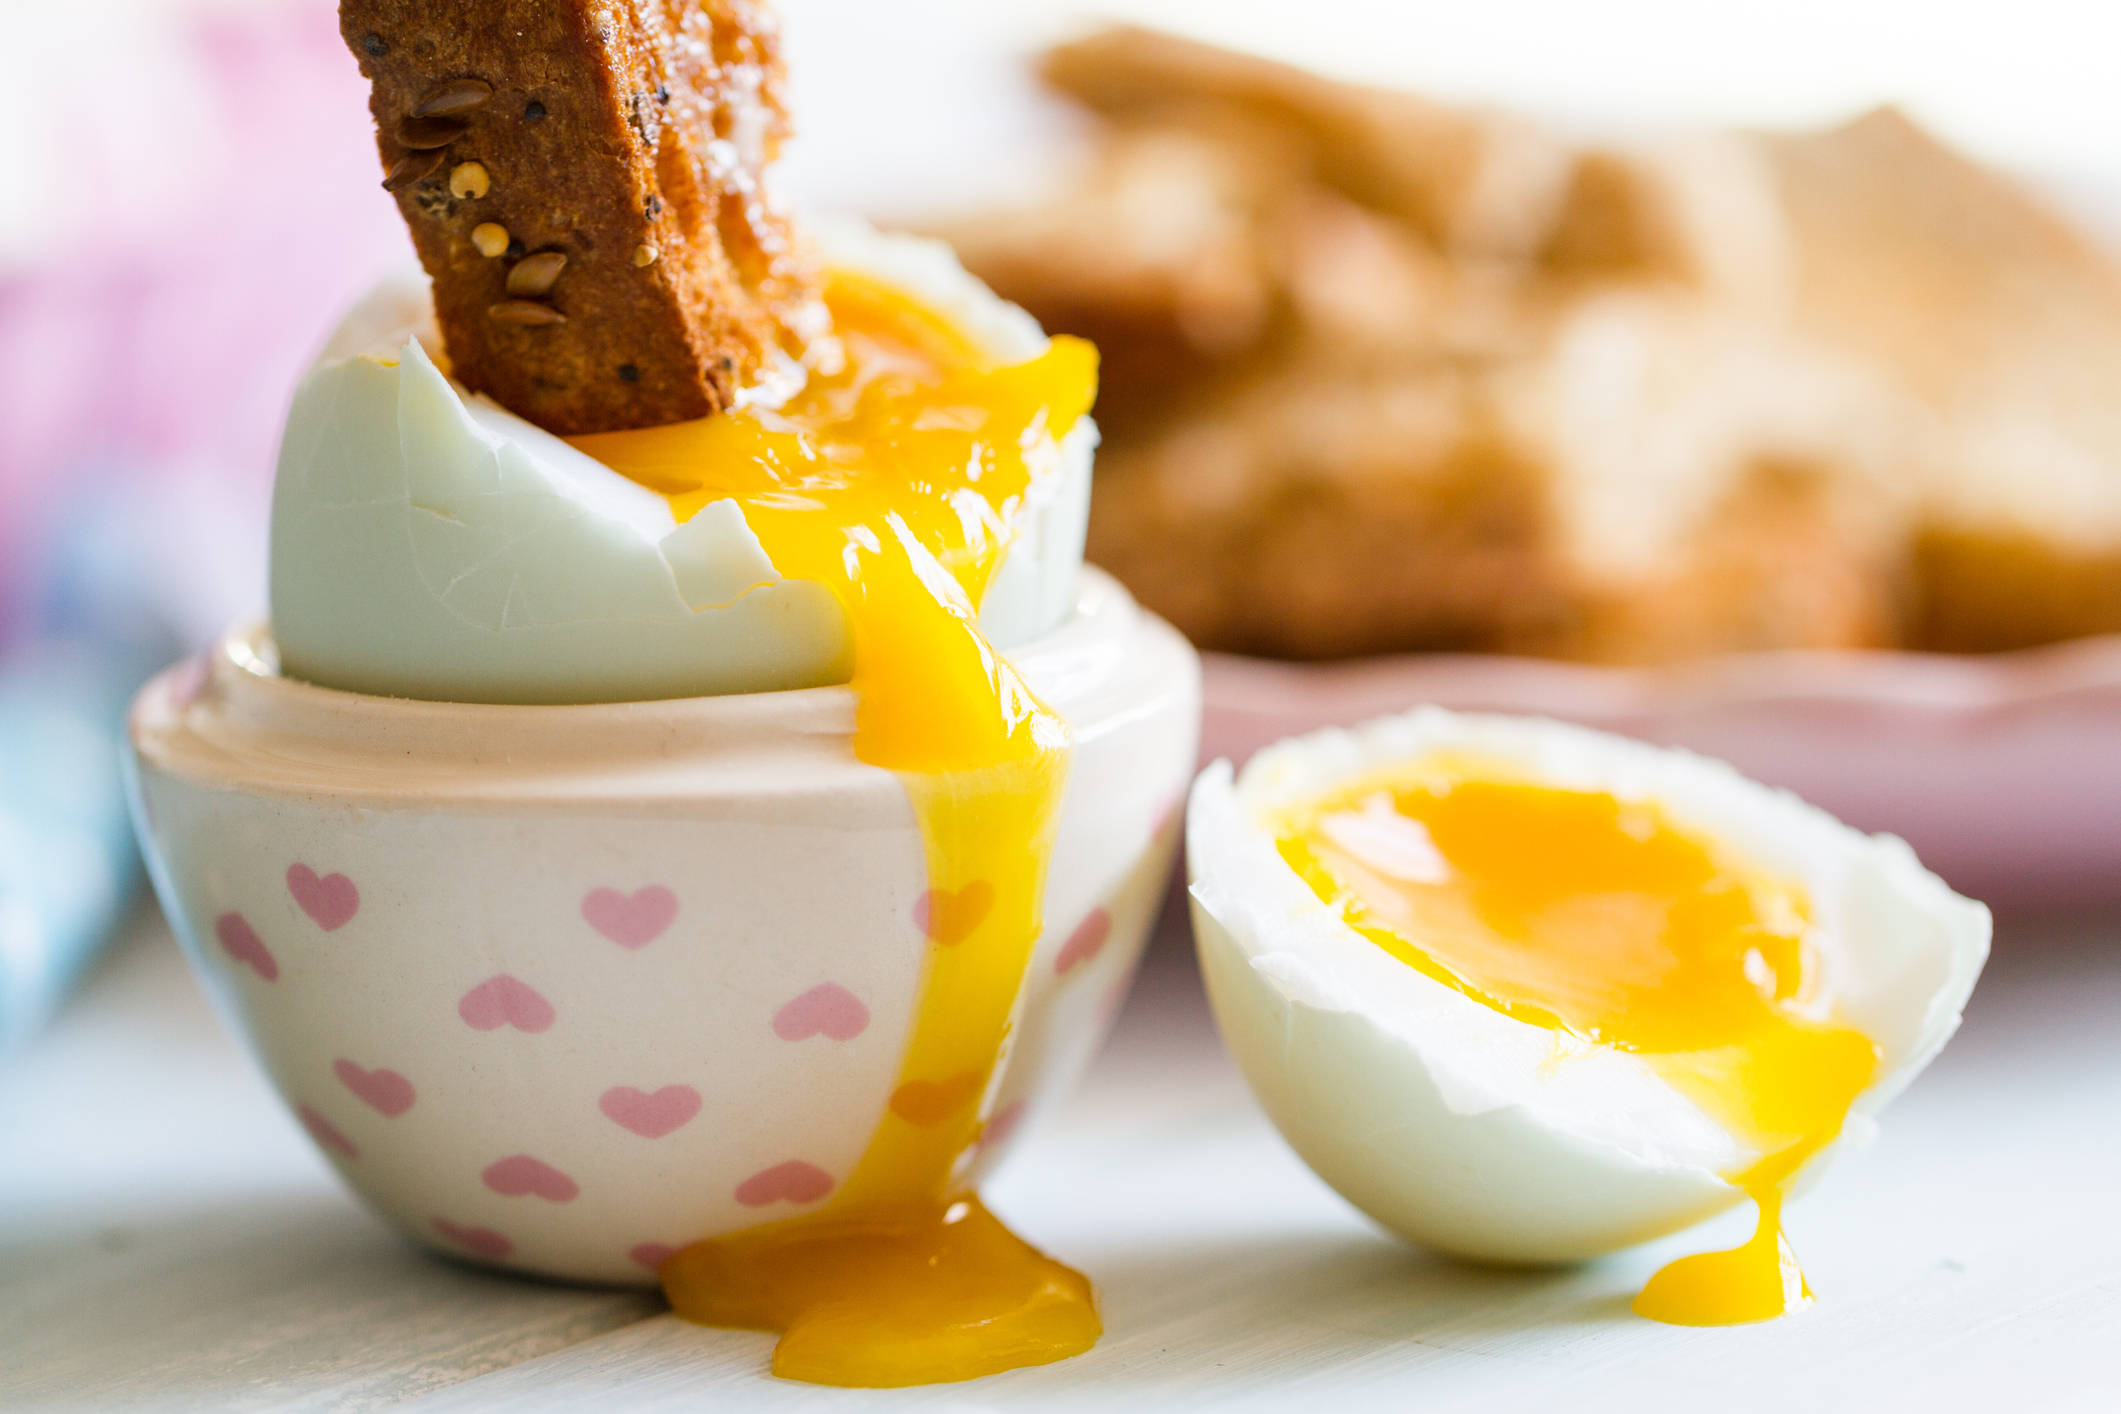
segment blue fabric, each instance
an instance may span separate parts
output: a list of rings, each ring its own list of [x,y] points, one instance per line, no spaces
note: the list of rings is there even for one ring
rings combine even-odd
[[[17,1046],[42,1025],[82,973],[125,910],[138,873],[122,778],[120,753],[125,705],[140,676],[137,660],[130,652],[112,653],[96,644],[39,644],[15,655],[0,675],[0,1055]]]
[[[121,767],[125,719],[131,696],[148,675],[177,655],[179,646],[132,556],[91,507],[52,539],[30,621],[0,656],[0,1056],[17,1047],[47,1020],[121,920],[135,888],[139,871]]]

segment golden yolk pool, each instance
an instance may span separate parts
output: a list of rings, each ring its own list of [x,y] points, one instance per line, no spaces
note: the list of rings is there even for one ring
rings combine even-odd
[[[665,427],[571,439],[580,450],[668,497],[681,523],[713,500],[734,498],[778,571],[829,586],[845,610],[852,637],[857,756],[900,774],[923,832],[929,878],[927,967],[897,1087],[858,1167],[818,1213],[685,1247],[661,1268],[665,1290],[678,1314],[705,1324],[779,1331],[774,1373],[824,1385],[891,1386],[962,1380],[1086,1351],[1101,1333],[1089,1282],[1009,1233],[962,1183],[1042,916],[1042,886],[1069,759],[1068,733],[977,631],[976,611],[1009,536],[1009,519],[1034,481],[1057,467],[1058,442],[1087,411],[1095,392],[1095,349],[1065,336],[1029,362],[997,368],[952,327],[905,297],[861,279],[838,277],[826,294],[847,359],[779,411],[750,409]]]
[[[1869,1038],[1820,1016],[1802,892],[1746,868],[1668,822],[1654,806],[1502,779],[1440,759],[1360,784],[1281,817],[1276,830],[1281,854],[1324,902],[1395,958],[1501,1012],[1588,1043],[1632,1052],[1758,1156],[1728,1178],[1758,1203],[1756,1236],[1736,1250],[1687,1257],[1657,1272],[1633,1305],[1641,1315],[1676,1324],[1721,1325],[1769,1319],[1808,1306],[1811,1296],[1779,1230],[1780,1203],[1797,1169],[1838,1133],[1851,1103],[1873,1076],[1879,1052]]]

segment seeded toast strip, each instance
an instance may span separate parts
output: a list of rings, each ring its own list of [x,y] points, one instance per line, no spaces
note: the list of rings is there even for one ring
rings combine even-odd
[[[749,0],[341,0],[341,32],[369,80],[383,166],[433,286],[437,317],[455,378],[552,432],[569,435],[665,424],[726,410],[742,386],[794,376],[804,359],[829,345],[829,325],[801,239],[761,182],[787,130],[777,30],[769,8]]]

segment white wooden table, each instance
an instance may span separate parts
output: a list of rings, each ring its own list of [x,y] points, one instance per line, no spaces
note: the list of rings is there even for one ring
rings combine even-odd
[[[1662,1327],[1630,1316],[1626,1301],[1649,1270],[1676,1253],[1742,1236],[1746,1214],[1601,1264],[1553,1274],[1481,1270],[1427,1257],[1379,1234],[1306,1171],[1259,1115],[1216,1041],[1186,955],[1164,942],[1082,1094],[1028,1143],[989,1195],[1019,1231],[1092,1275],[1101,1289],[1107,1336],[1084,1358],[943,1389],[852,1393],[776,1382],[764,1373],[770,1337],[688,1327],[649,1296],[497,1278],[422,1255],[348,1198],[205,1008],[151,909],[56,1028],[0,1072],[0,1410],[449,1410],[1262,1409],[1550,1411],[2095,1410],[2121,1409],[2121,1046],[2121,922],[2007,929],[1960,1038],[1890,1113],[1879,1144],[1850,1158],[1788,1221],[1821,1303],[1811,1314],[1770,1326],[1706,1331]]]

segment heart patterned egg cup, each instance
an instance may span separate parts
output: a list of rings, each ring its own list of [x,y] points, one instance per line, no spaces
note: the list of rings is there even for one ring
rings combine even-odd
[[[265,629],[234,631],[207,657],[171,670],[142,690],[131,719],[136,814],[156,888],[200,980],[323,1153],[374,1207],[420,1241],[469,1259],[570,1279],[644,1284],[677,1246],[792,1215],[827,1200],[861,1155],[892,1097],[930,950],[962,939],[994,903],[983,883],[931,892],[920,837],[901,782],[853,757],[854,693],[847,688],[569,707],[438,704],[339,692],[280,678]],[[1199,665],[1182,639],[1091,570],[1075,615],[1063,628],[1009,654],[1034,689],[1070,723],[1076,743],[1044,897],[1047,927],[1026,975],[1006,1063],[986,1090],[975,1180],[1080,1073],[1123,997],[1166,881],[1196,747]]]

